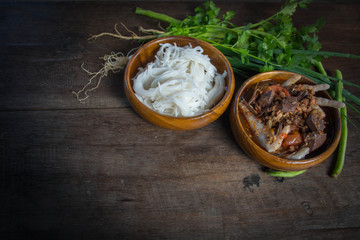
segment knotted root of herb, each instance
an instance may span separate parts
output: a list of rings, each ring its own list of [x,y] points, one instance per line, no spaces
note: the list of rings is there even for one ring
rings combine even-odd
[[[129,55],[134,49],[133,49],[125,56],[122,52],[114,53],[114,52],[109,55],[106,55],[100,58],[104,60],[103,67],[97,72],[91,72],[84,68],[84,64],[81,65],[81,68],[87,73],[92,76],[89,80],[87,84],[80,90],[76,92],[74,91],[72,92],[80,103],[85,103],[85,100],[89,98],[89,93],[97,89],[100,84],[102,79],[108,75],[110,69],[114,74],[124,69],[130,58]],[[109,36],[126,40],[149,40],[154,39],[160,36],[166,32],[158,30],[152,29],[145,29],[141,27],[139,29],[140,32],[151,35],[140,36],[136,34],[132,31],[127,28],[123,23],[121,23],[124,28],[132,35],[128,36],[125,36],[120,33],[117,28],[117,25],[114,26],[115,33],[110,33],[106,32],[91,36],[88,40],[91,41],[95,41],[98,37]],[[97,78],[95,86],[90,88],[90,85],[94,85],[93,81]]]
[[[109,71],[116,73],[120,71],[125,67],[129,60],[129,57],[120,52],[116,53],[112,53],[109,55],[105,55],[101,58],[99,58],[104,60],[104,62],[103,66],[99,71],[95,72],[91,72],[88,70],[84,68],[84,64],[81,65],[81,68],[87,73],[92,76],[89,80],[87,84],[80,90],[76,92],[75,91],[71,92],[76,95],[77,100],[82,103],[85,103],[85,100],[89,98],[89,92],[96,90],[99,86],[101,82],[102,78],[106,77],[107,76]],[[96,83],[94,87],[88,88],[91,87],[89,86],[94,84],[93,81],[96,80]]]

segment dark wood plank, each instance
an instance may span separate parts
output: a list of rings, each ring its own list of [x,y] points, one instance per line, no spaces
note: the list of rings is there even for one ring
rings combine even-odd
[[[344,171],[338,180],[326,176],[332,164],[331,159],[319,166],[296,178],[279,181],[263,172],[261,166],[246,157],[236,144],[229,131],[228,120],[225,116],[203,129],[185,132],[176,132],[159,128],[145,122],[130,109],[116,109],[9,112],[0,113],[1,127],[1,183],[1,233],[13,237],[29,234],[41,237],[85,237],[89,239],[125,237],[138,237],[184,239],[217,239],[246,237],[276,239],[280,235],[284,237],[309,237],[313,234],[334,239],[345,233],[351,236],[359,231],[358,220],[360,216],[359,188],[358,184],[360,167],[357,162],[360,146],[360,142],[352,143]],[[350,131],[350,139],[355,139],[354,131]]]

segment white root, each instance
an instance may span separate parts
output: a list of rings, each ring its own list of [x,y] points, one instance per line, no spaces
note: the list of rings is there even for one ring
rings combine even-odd
[[[316,103],[320,106],[332,107],[337,108],[341,108],[345,107],[345,103],[334,100],[332,100],[325,98],[319,97],[314,98],[316,99]]]
[[[80,103],[85,103],[85,100],[89,98],[89,92],[95,91],[99,86],[102,79],[108,75],[108,71],[110,70],[114,73],[118,72],[123,69],[127,64],[130,58],[131,58],[130,53],[133,50],[138,48],[133,48],[125,57],[123,53],[111,53],[110,55],[106,55],[102,58],[104,61],[103,67],[97,72],[91,72],[84,68],[84,64],[81,65],[81,67],[87,74],[91,75],[91,77],[86,85],[84,85],[82,89],[78,91],[72,91],[72,92]],[[139,31],[146,34],[150,34],[151,35],[141,36],[137,35],[136,33],[127,28],[125,24],[121,23],[121,24],[126,31],[130,33],[130,35],[122,35],[117,28],[117,24],[115,24],[114,29],[115,33],[104,32],[96,35],[92,35],[88,40],[91,41],[95,41],[98,37],[109,36],[125,40],[149,40],[154,39],[165,33],[164,31],[152,29],[145,29],[140,27]],[[94,87],[90,87],[91,85],[95,85]],[[95,83],[93,81],[97,79]]]
[[[104,61],[103,67],[97,72],[91,72],[83,67],[84,64],[80,65],[82,69],[88,74],[92,76],[88,81],[89,82],[85,85],[84,85],[82,89],[78,91],[77,92],[73,91],[72,92],[80,103],[85,103],[85,100],[89,98],[89,92],[96,90],[99,86],[101,82],[102,78],[107,76],[109,71],[116,73],[120,71],[125,67],[129,60],[130,56],[126,56],[122,53],[121,52],[117,53],[111,53],[110,55],[106,55],[102,58]],[[96,79],[97,77],[97,82],[96,82],[94,87],[88,88],[93,84],[93,80]]]
[[[299,75],[294,75],[292,76],[287,80],[283,83],[281,85],[282,87],[286,87],[294,84],[301,79],[301,76]]]
[[[244,114],[244,115],[253,133],[261,147],[262,147],[268,151],[268,152],[272,153],[276,151],[280,148],[283,141],[284,140],[291,129],[290,125],[285,126],[282,130],[278,137],[274,135],[274,134],[270,132],[270,129],[261,122],[259,120],[251,111],[247,106],[246,103],[242,102],[245,100],[243,100],[239,102],[240,109]],[[268,141],[268,139],[273,139],[275,140],[270,143]]]

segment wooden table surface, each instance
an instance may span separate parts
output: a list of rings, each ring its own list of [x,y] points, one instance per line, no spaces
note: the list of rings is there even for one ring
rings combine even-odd
[[[181,20],[202,2],[161,2],[157,1],[135,2],[42,2],[32,3],[11,1],[0,4],[0,154],[0,239],[356,239],[360,233],[360,152],[359,129],[350,124],[345,168],[338,179],[329,177],[336,156],[331,157],[322,164],[295,178],[279,179],[267,175],[259,164],[245,155],[233,138],[229,125],[228,112],[209,125],[200,129],[182,132],[163,129],[147,122],[134,112],[125,96],[123,86],[123,72],[108,75],[99,88],[84,104],[78,102],[72,92],[81,88],[90,77],[81,69],[81,64],[91,71],[98,70],[103,62],[98,58],[113,51],[127,52],[140,44],[135,41],[123,41],[105,37],[93,42],[87,40],[90,34],[113,30],[114,25],[121,22],[135,32],[139,26],[157,29],[158,21],[134,15],[135,7],[165,12]],[[360,3],[342,3],[314,2],[305,10],[299,10],[294,18],[297,25],[310,24],[320,17],[324,18],[326,24],[319,34],[324,50],[360,54]],[[252,3],[248,1],[243,3],[227,2],[216,3],[222,10],[234,10],[236,14],[234,22],[240,25],[260,20],[278,11],[282,3]],[[336,69],[341,69],[346,80],[360,84],[360,60],[331,58],[324,61],[326,69],[331,73]],[[360,117],[349,109],[349,116],[354,124],[360,127]],[[355,94],[360,95],[359,89],[347,88]],[[245,79],[237,76],[238,85]]]

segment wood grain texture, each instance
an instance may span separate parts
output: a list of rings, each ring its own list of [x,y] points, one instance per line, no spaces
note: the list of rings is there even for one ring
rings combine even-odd
[[[135,32],[138,26],[156,28],[159,22],[134,15],[135,6],[153,10],[165,9],[169,15],[180,18],[192,13],[198,2],[92,2],[20,3],[0,3],[0,49],[2,56],[0,62],[0,239],[200,239],[356,239],[360,232],[360,181],[358,157],[360,153],[359,129],[349,123],[349,138],[345,168],[337,180],[327,176],[333,165],[334,155],[320,165],[293,179],[276,179],[265,174],[259,164],[247,157],[237,145],[229,126],[228,112],[206,127],[192,131],[180,132],[160,128],[145,121],[134,112],[125,97],[122,74],[110,74],[86,104],[80,104],[71,92],[82,87],[89,77],[80,67],[83,62],[89,70],[97,70],[101,65],[100,57],[113,51],[127,52],[139,44],[134,41],[126,42],[104,37],[92,43],[87,41],[88,35],[113,30],[114,24],[123,22]],[[360,55],[359,3],[329,4],[315,3],[294,17],[298,24],[311,23],[320,16],[325,18],[326,24],[320,35],[324,50],[347,52]],[[236,11],[236,24],[254,22],[277,11],[280,3],[220,3],[216,4],[223,9]],[[333,59],[324,60],[329,73],[338,68],[342,70],[345,79],[359,84],[359,60]],[[350,110],[348,114],[355,125],[360,126],[360,117]],[[348,89],[359,95],[359,89]]]

